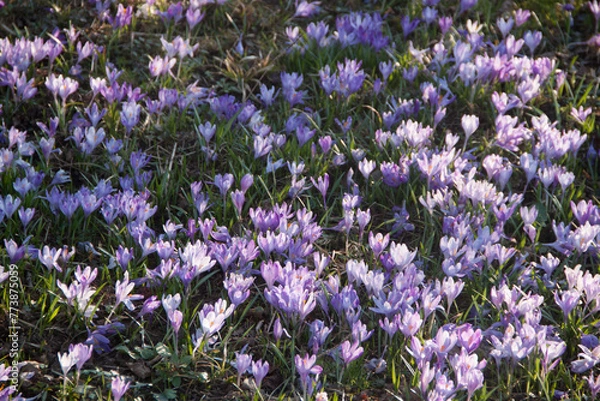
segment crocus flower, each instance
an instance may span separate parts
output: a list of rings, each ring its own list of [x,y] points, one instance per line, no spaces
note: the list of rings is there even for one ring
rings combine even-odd
[[[183,17],[183,7],[181,2],[177,2],[168,6],[167,11],[158,13],[164,21],[169,21],[173,20],[176,23],[180,21]]]
[[[198,125],[198,130],[207,143],[208,144],[214,136],[216,131],[216,126],[208,121],[203,124]]]
[[[425,7],[422,12],[422,16],[426,24],[429,25],[435,21],[438,15],[438,13],[436,9],[432,7]]]
[[[111,383],[111,391],[113,396],[113,400],[116,401],[120,401],[120,400],[123,396],[130,386],[130,382],[126,382],[121,376],[118,376],[114,377]]]
[[[408,178],[406,169],[393,162],[382,162],[380,166],[380,170],[383,176],[383,182],[390,187],[395,188],[408,181]]]
[[[396,267],[400,270],[404,269],[407,266],[412,262],[416,255],[416,251],[410,252],[405,244],[396,244],[394,241],[390,246],[390,255]]]
[[[69,353],[73,356],[76,361],[77,370],[80,371],[85,363],[90,359],[92,354],[93,346],[89,345],[85,345],[81,343],[73,345],[72,343],[69,347]]]
[[[133,7],[131,6],[124,7],[123,4],[119,4],[117,11],[114,17],[108,17],[109,22],[113,27],[113,29],[119,29],[127,26],[131,24],[133,12]]]
[[[238,387],[241,381],[241,376],[248,371],[252,363],[252,356],[248,354],[241,352],[235,352],[236,358],[236,368],[238,373],[237,378]]]
[[[594,378],[594,373],[590,372],[589,376],[586,377],[586,381],[587,381],[592,395],[592,399],[596,399],[597,396],[600,392],[600,375],[596,376],[596,378]]]
[[[273,85],[271,88],[267,88],[266,84],[261,84],[260,89],[260,99],[266,107],[270,107],[273,103],[279,92],[279,90],[275,91],[275,87]]]
[[[260,387],[263,380],[268,373],[269,371],[269,363],[266,361],[258,360],[260,361],[252,362],[252,373],[256,382],[257,387],[261,388]]]
[[[303,0],[300,3],[296,0],[296,9],[294,17],[303,17],[307,18],[319,13],[320,9],[319,5],[322,3],[320,1],[310,2]]]
[[[248,173],[242,177],[240,184],[240,188],[243,193],[246,193],[248,189],[252,186],[254,182],[254,178],[252,174]]]
[[[10,275],[10,272],[5,272],[5,267],[1,265],[0,266],[0,284],[8,279]]]
[[[542,34],[540,31],[536,31],[532,32],[528,31],[524,34],[523,39],[525,43],[529,49],[532,56],[533,56],[534,51],[540,43],[542,39]]]
[[[472,8],[477,4],[478,0],[461,0],[460,5],[460,13],[461,13],[468,10]]]
[[[571,370],[576,373],[582,373],[590,369],[600,363],[600,345],[599,345],[592,349],[580,344],[579,347],[583,352],[578,354],[579,359],[576,360],[571,363]]]
[[[42,250],[38,250],[38,260],[43,264],[50,270],[53,268],[62,273],[62,268],[58,264],[58,259],[60,256],[61,251],[54,248],[50,248],[49,246],[45,245]]]
[[[406,15],[402,18],[401,23],[401,25],[403,33],[404,38],[407,38],[418,26],[420,22],[419,18],[412,19],[407,15]]]
[[[199,8],[194,8],[190,6],[186,12],[185,16],[188,24],[191,30],[199,23],[204,19],[205,15],[205,13]]]
[[[68,77],[64,78],[61,73],[57,78],[55,74],[52,74],[46,78],[46,86],[51,92],[55,98],[59,95],[64,104],[68,96],[74,93],[78,88],[78,82]]]
[[[465,141],[469,141],[468,140],[472,134],[476,131],[479,126],[479,119],[477,116],[471,115],[463,115],[461,121],[462,126],[465,133],[466,138]]]
[[[215,175],[213,183],[219,190],[222,197],[225,197],[227,193],[233,184],[234,180],[234,178],[232,174],[228,173],[223,175],[219,174]]]
[[[514,24],[514,19],[511,17],[507,19],[502,18],[498,18],[497,23],[496,21],[497,26],[501,33],[503,37],[506,37],[512,28]]]
[[[127,270],[124,275],[123,280],[117,280],[115,287],[115,302],[114,309],[121,303],[122,303],[132,312],[135,308],[132,301],[143,299],[143,295],[137,294],[129,294],[133,289],[135,285],[134,283],[129,281],[129,275]]]
[[[600,18],[600,5],[598,2],[598,0],[594,0],[592,1],[588,1],[587,5],[594,16],[594,17],[597,22]]]
[[[138,317],[142,317],[148,314],[149,314],[153,313],[156,309],[160,307],[162,301],[158,300],[158,299],[156,295],[152,295],[152,296],[146,299],[138,315]]]
[[[364,350],[362,346],[359,346],[359,342],[355,341],[354,343],[349,343],[351,342],[347,340],[342,343],[340,347],[340,351],[341,357],[345,365],[348,366],[350,362],[351,362],[358,358],[363,354]]]
[[[163,295],[162,300],[162,304],[164,309],[167,314],[177,309],[179,306],[181,302],[181,297],[179,293],[178,293],[174,295],[174,296],[170,294],[166,296]]]
[[[168,74],[171,74],[171,70],[176,63],[176,58],[170,58],[166,55],[163,59],[159,56],[155,56],[157,57],[152,58],[149,64],[150,73],[152,77],[156,77]]]
[[[554,292],[554,297],[556,304],[560,307],[563,312],[563,316],[565,321],[567,321],[569,313],[576,307],[579,302],[581,296],[580,292],[574,289],[570,289],[572,290],[565,291],[559,296],[558,292]]]
[[[227,289],[228,295],[232,303],[236,307],[242,303],[249,297],[250,293],[250,288],[254,281],[254,277],[247,278],[240,274],[230,273],[227,278],[223,283],[225,288]]]
[[[413,336],[417,333],[421,326],[423,320],[420,316],[419,312],[413,312],[407,309],[402,315],[402,319],[397,324],[400,331],[407,337]],[[395,316],[400,316],[399,314]]]
[[[443,16],[438,19],[438,24],[440,28],[442,35],[444,35],[449,31],[452,26],[453,21],[451,16]]]
[[[178,333],[182,323],[183,315],[181,311],[177,310],[173,310],[167,314],[170,323],[173,328],[175,335],[176,337]]]
[[[227,301],[220,299],[214,305],[206,304],[198,314],[201,326],[192,337],[196,349],[200,347],[206,339],[207,340],[219,331],[224,325],[225,321],[233,312],[235,306],[233,305],[227,306]]]
[[[71,368],[77,363],[76,357],[70,352],[66,352],[64,353],[59,353],[58,356],[59,363],[61,367],[64,376],[66,377]]]
[[[531,12],[529,10],[519,9],[515,12],[515,22],[517,27],[519,27],[525,23],[526,23],[530,16],[531,16]]]
[[[32,98],[37,92],[37,88],[33,87],[34,82],[33,78],[28,81],[27,82],[25,73],[22,73],[20,77],[16,81],[17,94],[17,98],[22,101],[26,101]]]
[[[21,219],[21,224],[23,224],[23,228],[27,228],[27,227],[33,218],[33,216],[35,213],[35,209],[31,208],[26,209],[22,207],[20,207],[18,212],[20,221]]]
[[[309,374],[318,375],[323,371],[322,367],[316,364],[316,355],[312,355],[309,357],[307,353],[303,358],[297,353],[294,358],[296,369],[300,377],[303,387],[307,392],[309,385]]]
[[[482,331],[478,328],[474,330],[471,324],[463,324],[457,328],[458,341],[461,346],[469,353],[473,353],[479,346],[481,342],[482,338]]]
[[[139,122],[139,118],[141,109],[141,106],[134,101],[124,102],[122,110],[120,114],[122,124],[126,129],[128,135],[134,126]]]
[[[326,196],[329,185],[329,175],[330,174],[326,173],[324,175],[320,177],[315,181],[313,177],[311,177],[311,180],[313,184],[319,191],[322,197],[324,205],[326,205]]]

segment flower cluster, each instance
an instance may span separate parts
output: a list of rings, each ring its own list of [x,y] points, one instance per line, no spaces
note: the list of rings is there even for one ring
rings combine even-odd
[[[180,388],[223,379],[221,386],[267,398],[269,393],[285,391],[304,400],[327,400],[329,384],[370,388],[375,380],[386,383],[387,390],[429,400],[513,398],[524,392],[537,398],[592,399],[600,394],[598,316],[600,309],[600,207],[597,203],[600,155],[594,137],[596,84],[549,50],[559,40],[566,52],[581,46],[597,52],[600,5],[594,0],[581,7],[564,5],[555,17],[589,41],[574,42],[539,23],[544,14],[524,9],[489,11],[475,0],[449,2],[425,0],[406,7],[382,9],[380,1],[365,1],[359,11],[339,2],[288,1],[275,20],[266,1],[243,5],[225,0],[125,1],[90,0],[68,29],[45,29],[20,38],[17,31],[0,40],[0,192],[0,282],[7,283],[3,296],[10,306],[18,298],[26,339],[22,350],[0,358],[0,382],[7,382],[13,367],[43,370],[49,387],[41,391],[67,399],[85,397],[88,385],[96,398],[112,393],[112,399],[187,398]],[[257,48],[265,36],[255,27],[280,26],[274,47],[276,58]],[[0,389],[0,399],[36,396],[29,384]],[[571,23],[574,16],[591,22],[582,28]],[[83,369],[95,353],[96,370]],[[24,383],[39,373],[20,372]],[[56,327],[67,340],[53,338]]]

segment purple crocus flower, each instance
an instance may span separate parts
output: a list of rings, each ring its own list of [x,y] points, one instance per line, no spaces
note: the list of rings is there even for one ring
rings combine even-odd
[[[158,299],[156,295],[152,295],[152,296],[146,299],[138,315],[138,317],[142,317],[148,314],[150,314],[160,307],[162,301],[158,300]]]
[[[468,399],[470,399],[474,391],[482,387],[484,379],[483,375],[481,371],[487,364],[485,360],[479,362],[477,354],[470,354],[463,348],[459,354],[455,354],[450,360],[452,366],[456,374],[457,382],[457,386],[460,388],[466,388],[468,393]]]
[[[279,341],[285,332],[287,333],[285,329],[284,329],[282,325],[281,320],[278,316],[273,325],[273,335],[276,340]]]
[[[531,16],[531,12],[529,10],[519,9],[515,12],[515,22],[517,27],[519,27],[526,23],[530,16]]]
[[[346,340],[341,344],[340,349],[340,354],[343,361],[346,366],[351,362],[358,358],[363,354],[364,350],[363,346],[359,346],[359,342],[355,341],[354,343],[350,343],[350,341]]]
[[[600,5],[598,1],[599,0],[595,0],[591,1],[588,1],[587,5],[594,16],[594,17],[597,22],[600,18]]]
[[[84,140],[80,144],[80,148],[83,153],[87,155],[91,154],[97,146],[101,144],[104,140],[106,136],[105,132],[103,128],[96,129],[95,127],[86,127],[84,135]]]
[[[127,134],[131,133],[132,128],[139,122],[139,118],[141,109],[141,106],[134,101],[124,102],[122,110],[120,114],[122,124],[126,128]]]
[[[370,175],[375,169],[377,167],[377,163],[374,161],[364,158],[359,162],[358,166],[359,170],[365,179],[369,180],[368,179]]]
[[[85,345],[80,343],[73,345],[72,343],[69,347],[69,352],[75,359],[78,372],[82,369],[84,364],[91,358],[93,349],[92,345]]]
[[[375,257],[379,257],[381,254],[387,247],[389,243],[390,235],[389,233],[384,236],[381,233],[373,234],[373,232],[369,232],[369,245],[375,256]]]
[[[126,306],[128,310],[132,311],[136,308],[131,301],[139,300],[143,299],[143,295],[137,294],[130,294],[133,289],[136,285],[134,283],[129,281],[129,275],[127,270],[124,275],[123,280],[117,280],[115,287],[115,303],[114,308],[116,308],[121,302]]]
[[[571,370],[576,373],[582,373],[592,368],[600,363],[600,345],[595,346],[595,348],[591,349],[584,345],[580,343],[579,348],[583,351],[578,354],[579,359],[571,362]]]
[[[311,177],[311,180],[313,184],[319,191],[322,197],[324,204],[326,208],[326,196],[329,185],[329,175],[330,174],[326,173],[324,175],[320,177],[315,181],[313,177]]]
[[[285,97],[291,107],[297,104],[302,104],[305,91],[297,91],[297,88],[302,84],[303,80],[303,75],[295,72],[291,73],[282,72],[281,74],[282,90]]]
[[[241,376],[246,373],[252,364],[252,356],[248,354],[241,352],[235,352],[236,358],[235,366],[238,372],[237,379],[237,383],[239,387],[241,380]]]
[[[163,59],[159,56],[155,56],[157,57],[152,58],[149,64],[149,68],[151,76],[154,77],[162,76],[168,74],[172,74],[171,70],[176,63],[177,60],[174,58],[170,58],[166,55]]]
[[[268,289],[270,289],[274,286],[275,282],[280,280],[282,276],[282,268],[279,262],[269,260],[265,262],[262,262],[260,267],[261,275],[265,281],[267,285]]]
[[[421,327],[423,320],[420,315],[418,311],[415,312],[408,309],[400,316],[402,316],[401,321],[399,318],[397,324],[399,329],[406,337],[410,337],[415,335]],[[399,315],[395,315],[398,317]]]
[[[472,8],[477,4],[478,0],[461,0],[460,5],[460,13],[467,11]]]
[[[407,38],[418,26],[420,22],[419,18],[412,19],[407,15],[406,15],[402,18],[401,23],[401,25],[403,33],[404,38]]]
[[[202,12],[201,8],[193,8],[191,5],[187,10],[185,15],[186,19],[187,22],[190,28],[190,30],[193,30],[195,26],[203,20],[205,16],[205,12]]]
[[[482,331],[478,328],[474,330],[472,325],[467,323],[460,326],[457,329],[458,342],[469,354],[474,352],[479,346],[481,342],[482,338]]]
[[[183,317],[183,315],[181,311],[177,310],[173,310],[167,314],[170,323],[173,328],[175,335],[176,337],[178,333],[182,323]]]
[[[594,378],[594,373],[590,372],[589,376],[586,377],[586,382],[587,380],[591,393],[591,395],[592,399],[596,399],[597,396],[600,392],[600,375],[596,376],[596,378]],[[600,15],[600,11],[599,9],[599,13]]]
[[[208,144],[214,136],[216,132],[216,125],[213,124],[207,121],[203,124],[198,125],[198,130],[207,143]]]
[[[123,4],[119,4],[117,11],[114,17],[109,17],[108,22],[112,25],[113,29],[119,29],[127,26],[131,24],[133,12],[133,7],[131,6],[124,7]]]
[[[362,238],[364,233],[364,231],[367,225],[370,222],[371,218],[370,208],[365,211],[358,209],[356,212],[356,220],[359,226],[359,237]]]
[[[315,129],[310,130],[308,127],[304,126],[300,126],[296,128],[296,137],[298,140],[299,146],[301,147],[312,139],[313,136],[315,135],[316,131]]]
[[[163,21],[167,22],[173,20],[175,24],[180,21],[183,17],[183,7],[181,2],[177,2],[169,5],[166,12],[160,12],[158,13],[163,20]]]
[[[315,15],[320,12],[320,7],[321,1],[310,2],[303,0],[300,3],[296,0],[295,5],[296,5],[296,9],[294,17],[300,17],[307,18]]]
[[[113,396],[113,400],[116,401],[120,401],[120,400],[123,396],[130,386],[130,382],[126,382],[121,376],[118,376],[114,377],[111,383],[111,391]]]
[[[38,260],[45,266],[50,270],[53,268],[62,273],[62,268],[58,264],[58,259],[61,254],[61,249],[57,250],[56,248],[51,248],[46,245],[41,249],[43,250],[38,250]]]
[[[228,173],[223,175],[219,174],[215,175],[213,183],[219,190],[222,197],[225,197],[227,193],[233,184],[234,182],[234,178],[232,174]]]
[[[444,326],[439,328],[436,334],[434,341],[434,347],[435,351],[439,357],[445,357],[456,344],[458,338],[456,333],[450,326]]]
[[[27,227],[33,218],[33,216],[35,213],[35,209],[31,208],[29,208],[25,209],[24,207],[20,207],[18,212],[20,221],[23,226],[24,228],[28,228]]]
[[[310,329],[311,335],[308,346],[312,346],[313,354],[317,354],[318,350],[323,347],[327,338],[332,331],[332,329],[326,326],[322,320],[317,319],[313,321],[310,325]]]
[[[239,216],[241,216],[244,203],[245,203],[245,197],[244,193],[240,190],[236,190],[230,194],[232,201],[238,215]]]
[[[380,166],[380,170],[383,176],[383,182],[390,187],[395,188],[408,181],[408,177],[405,170],[395,163],[391,162],[382,162]]]
[[[4,239],[5,248],[8,255],[11,263],[16,263],[25,257],[27,239],[20,247],[13,239],[10,240]]]
[[[258,360],[260,361],[252,362],[252,373],[256,382],[257,387],[260,388],[263,380],[265,378],[269,371],[269,363],[266,361]]]
[[[46,86],[54,96],[55,98],[59,95],[62,100],[64,105],[68,96],[74,93],[78,88],[78,82],[68,77],[64,78],[61,73],[58,77],[54,74],[52,74],[46,78]]]
[[[273,103],[279,92],[279,90],[275,91],[275,87],[273,85],[271,88],[267,88],[266,84],[261,84],[260,89],[260,99],[265,106],[266,107],[270,107]]]
[[[240,274],[230,273],[227,278],[223,283],[225,288],[227,289],[228,295],[233,305],[236,307],[238,306],[246,300],[247,300],[250,294],[250,288],[254,281],[254,277],[247,278]]]
[[[453,21],[451,16],[443,16],[439,18],[438,22],[442,35],[445,35],[450,29],[452,25]]]
[[[20,101],[26,101],[32,98],[37,92],[37,88],[33,87],[34,82],[33,78],[27,81],[25,73],[22,73],[16,81],[17,97]]]
[[[234,311],[234,305],[228,305],[226,300],[220,299],[213,305],[209,304],[205,304],[201,311],[198,314],[201,326],[192,337],[196,350],[220,330],[224,326],[225,321]]]
[[[560,296],[558,292],[554,292],[554,297],[556,304],[560,307],[563,312],[564,320],[567,321],[569,313],[576,307],[579,302],[581,294],[577,289],[572,289],[567,291],[562,292]]]
[[[389,252],[393,262],[397,269],[401,270],[407,267],[412,262],[416,255],[416,251],[410,252],[405,244],[397,244],[394,242],[391,243]]]
[[[254,182],[254,178],[252,174],[248,173],[242,177],[242,178],[240,182],[240,188],[243,193],[246,193],[248,189],[252,186]]]
[[[303,357],[296,353],[294,360],[297,371],[300,377],[301,382],[305,392],[308,392],[309,384],[309,374],[318,375],[322,373],[323,369],[322,367],[316,364],[316,355],[312,355],[309,357],[308,353]]]

